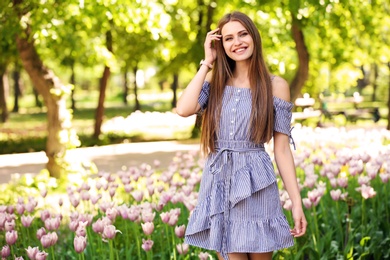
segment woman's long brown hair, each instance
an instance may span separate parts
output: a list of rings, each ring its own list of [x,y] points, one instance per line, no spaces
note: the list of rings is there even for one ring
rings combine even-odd
[[[262,44],[260,34],[252,20],[245,14],[238,12],[227,14],[219,21],[218,26],[221,32],[224,25],[229,22],[234,21],[239,21],[253,38],[254,50],[250,60],[248,75],[250,80],[250,86],[252,98],[252,106],[249,129],[250,140],[256,143],[263,143],[267,142],[272,138],[273,132],[273,104],[272,85],[269,72],[264,60],[262,49]],[[201,140],[202,150],[204,154],[211,152],[215,152],[215,140],[217,137],[221,112],[223,95],[228,79],[232,77],[235,65],[235,62],[226,55],[221,41],[215,41],[216,57],[212,74],[208,104],[203,116]]]

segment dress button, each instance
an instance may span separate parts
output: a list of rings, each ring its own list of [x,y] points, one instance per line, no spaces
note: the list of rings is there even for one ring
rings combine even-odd
[[[234,122],[234,120],[231,120],[232,125]]]
[[[231,135],[233,135],[232,131],[230,134]]]
[[[242,91],[239,89],[238,92],[239,93]]]
[[[238,102],[239,100],[237,97],[236,101]]]

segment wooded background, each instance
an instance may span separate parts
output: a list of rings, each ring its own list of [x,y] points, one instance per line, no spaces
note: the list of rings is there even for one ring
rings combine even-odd
[[[48,168],[53,176],[61,175],[64,154],[71,145],[59,137],[65,135],[72,141],[71,109],[77,109],[77,99],[74,94],[81,88],[88,91],[98,91],[95,116],[94,137],[98,138],[101,132],[107,89],[120,86],[122,90],[123,103],[127,104],[131,91],[134,98],[134,111],[140,108],[138,92],[140,82],[137,75],[142,72],[147,75],[151,71],[155,84],[168,83],[173,92],[172,108],[176,105],[177,90],[184,88],[191,79],[204,55],[203,44],[206,33],[215,27],[220,17],[226,13],[236,10],[246,13],[256,22],[262,36],[266,60],[272,73],[286,78],[290,84],[292,101],[306,93],[318,100],[321,95],[334,95],[351,96],[355,92],[374,102],[381,102],[390,109],[390,3],[386,0],[369,1],[363,0],[246,0],[216,1],[198,0],[194,1],[176,0],[97,0],[93,1],[75,0],[2,0],[0,4],[0,101],[1,122],[6,122],[11,109],[16,114],[19,110],[19,97],[24,92],[30,91],[36,93],[37,103],[41,97],[47,110],[48,136],[46,152],[49,159]],[[152,87],[152,82],[142,87]],[[29,76],[23,81],[23,75]]]

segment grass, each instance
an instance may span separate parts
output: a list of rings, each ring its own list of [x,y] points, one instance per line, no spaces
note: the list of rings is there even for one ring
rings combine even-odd
[[[34,96],[30,95],[22,98],[19,113],[9,113],[9,120],[5,123],[1,124],[0,133],[0,154],[27,152],[44,150],[46,139],[46,128],[47,124],[46,109],[35,106]],[[104,136],[98,140],[93,139],[92,135],[94,131],[95,117],[95,113],[97,104],[98,92],[82,92],[77,94],[76,107],[77,109],[73,111],[73,117],[72,124],[78,135],[81,141],[83,146],[104,145],[114,143],[119,143],[126,139],[128,141],[143,141],[144,138],[137,135],[132,137],[116,135]],[[171,99],[172,93],[168,91],[162,92],[145,91],[140,91],[141,112],[152,111],[164,112],[171,110]],[[127,117],[134,111],[134,104],[133,97],[129,96],[129,102],[126,106],[121,100],[121,95],[115,95],[107,96],[105,104],[104,117],[104,121],[118,116]],[[159,136],[147,138],[149,140],[158,140]]]

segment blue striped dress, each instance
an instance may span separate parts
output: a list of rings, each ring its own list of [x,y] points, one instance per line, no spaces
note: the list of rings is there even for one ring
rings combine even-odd
[[[290,233],[290,228],[282,209],[273,164],[263,144],[256,144],[250,141],[248,131],[251,109],[251,90],[247,88],[239,88],[231,86],[225,86],[219,131],[216,143],[216,152],[208,155],[205,165],[200,186],[197,205],[191,214],[186,231],[185,242],[191,245],[219,252],[227,260],[227,253],[248,252],[262,253],[289,247],[293,245],[293,238]],[[286,134],[291,138],[290,124],[293,104],[284,100],[274,97],[274,131]],[[208,100],[210,83],[204,82],[198,101],[202,109],[206,108]]]

